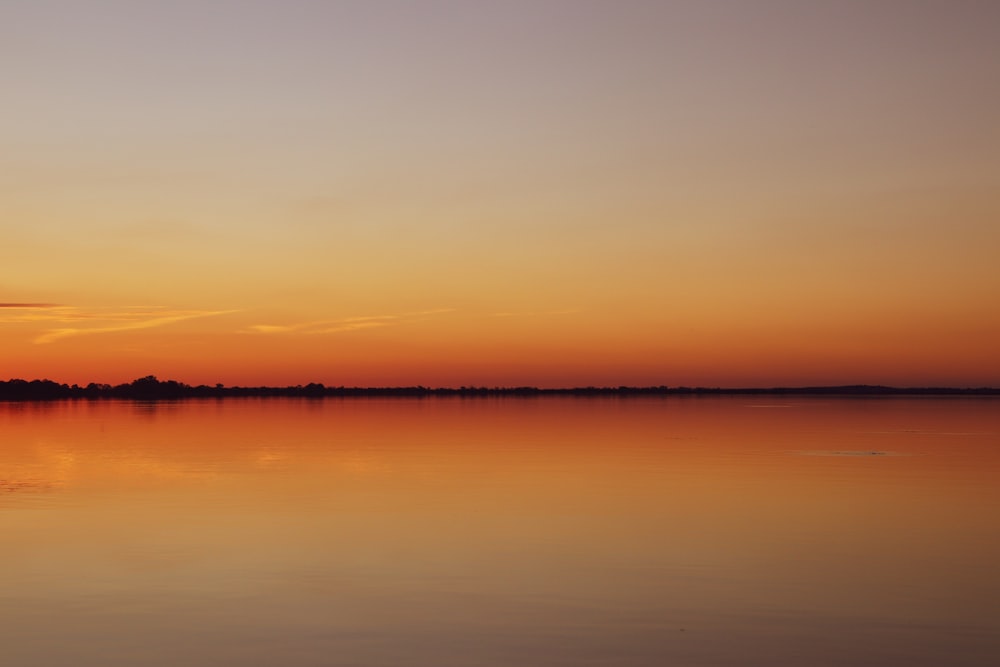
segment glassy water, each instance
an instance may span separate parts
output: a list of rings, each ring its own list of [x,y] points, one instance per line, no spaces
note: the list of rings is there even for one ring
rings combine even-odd
[[[728,398],[232,400],[150,404],[111,402],[0,405],[0,664],[20,666],[258,666],[805,665],[996,665],[1000,659],[1000,401],[993,399]]]

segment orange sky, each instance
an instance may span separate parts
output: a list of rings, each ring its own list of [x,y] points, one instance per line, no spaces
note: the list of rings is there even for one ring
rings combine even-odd
[[[1000,131],[1000,9],[989,3],[835,3],[747,2],[735,7],[699,2],[301,2],[135,3],[122,0],[14,2],[0,8],[0,80],[4,81],[5,115],[0,142],[0,376],[117,383],[150,373],[193,383],[379,385],[795,384],[1000,385]]]

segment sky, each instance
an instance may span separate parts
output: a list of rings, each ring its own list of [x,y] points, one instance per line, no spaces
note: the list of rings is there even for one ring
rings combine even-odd
[[[965,1],[570,1],[66,0],[3,0],[0,14],[0,376],[117,383],[150,374],[191,383],[373,385],[619,385],[757,386],[849,384],[1000,386],[1000,3]]]

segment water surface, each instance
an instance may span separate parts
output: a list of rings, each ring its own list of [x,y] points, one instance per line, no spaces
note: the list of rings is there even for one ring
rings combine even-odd
[[[0,641],[4,666],[331,665],[371,666],[650,665],[994,665],[1000,655],[1000,406],[997,399],[700,397],[547,399],[237,399],[172,403],[85,402],[0,404]]]

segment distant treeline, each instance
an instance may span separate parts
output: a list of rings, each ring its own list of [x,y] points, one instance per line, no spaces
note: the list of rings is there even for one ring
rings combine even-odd
[[[160,381],[154,376],[147,376],[124,384],[114,385],[91,383],[85,386],[61,384],[48,380],[31,380],[14,379],[0,382],[0,400],[15,401],[36,401],[70,399],[103,399],[170,400],[194,398],[261,397],[295,397],[318,398],[326,397],[519,396],[641,396],[700,395],[819,395],[842,396],[919,395],[950,395],[963,396],[1000,395],[1000,389],[987,387],[975,388],[925,387],[919,388],[902,388],[867,385],[856,385],[821,387],[721,388],[666,386],[634,387],[630,386],[561,388],[464,386],[456,388],[435,388],[420,386],[394,387],[330,387],[320,383],[280,387],[257,387],[190,385],[172,380]]]

